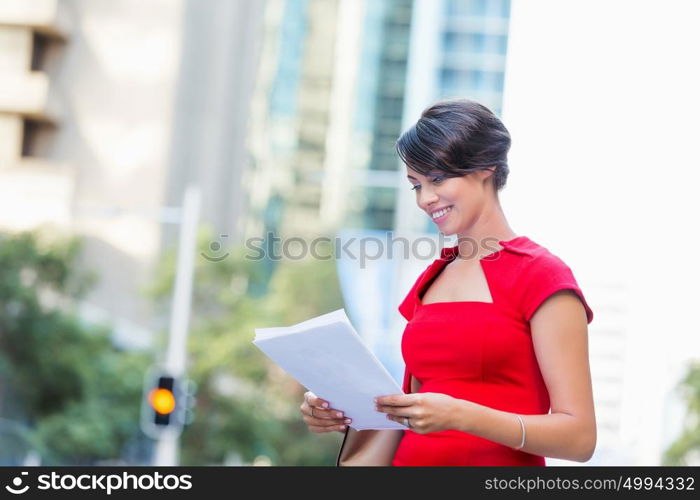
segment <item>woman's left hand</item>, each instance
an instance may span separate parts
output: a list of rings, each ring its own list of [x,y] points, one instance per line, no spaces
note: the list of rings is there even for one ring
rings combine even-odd
[[[422,434],[454,429],[461,430],[465,425],[464,419],[469,417],[465,414],[470,402],[439,393],[413,393],[411,394],[399,394],[375,398],[376,410],[387,414],[387,418],[408,426],[412,431]]]

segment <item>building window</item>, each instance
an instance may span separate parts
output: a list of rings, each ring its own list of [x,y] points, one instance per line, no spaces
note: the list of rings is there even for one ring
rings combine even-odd
[[[22,157],[43,157],[48,155],[48,146],[52,143],[56,129],[52,124],[30,119],[24,119],[23,124],[21,154]]]
[[[377,187],[364,187],[357,188],[355,192],[351,194],[351,199],[358,202],[353,208],[348,216],[348,222],[353,226],[367,229],[390,230],[394,227],[394,217],[397,194],[397,188]]]
[[[510,0],[447,0],[447,16],[493,17],[508,18],[510,14]]]
[[[453,16],[484,16],[487,12],[488,0],[447,0],[447,7],[448,15]]]
[[[507,48],[507,35],[497,35],[481,33],[472,33],[446,32],[444,38],[444,45],[445,51],[448,56],[454,56],[464,54],[482,54],[505,55]]]
[[[46,68],[47,55],[50,40],[44,35],[34,32],[33,37],[32,50],[30,68],[31,71],[44,71]]]

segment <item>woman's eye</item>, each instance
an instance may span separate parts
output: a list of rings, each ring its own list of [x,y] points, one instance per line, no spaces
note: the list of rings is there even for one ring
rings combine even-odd
[[[433,178],[432,182],[434,183],[438,183],[442,182],[445,178],[445,176],[437,176]]]
[[[416,190],[420,188],[420,184],[415,184],[417,185],[412,185],[414,186],[410,189],[412,190]]]

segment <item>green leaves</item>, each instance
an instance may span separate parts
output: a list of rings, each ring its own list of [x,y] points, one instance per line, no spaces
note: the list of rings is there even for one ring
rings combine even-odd
[[[145,353],[129,353],[121,351],[112,345],[109,331],[105,328],[83,325],[73,312],[76,300],[86,292],[95,276],[77,269],[80,246],[76,239],[61,239],[33,233],[21,233],[16,235],[0,235],[0,384],[6,388],[2,403],[2,416],[14,422],[24,422],[29,428],[30,439],[41,453],[44,464],[87,464],[117,457],[126,441],[139,434],[138,417],[143,372],[149,361]]]
[[[687,403],[688,411],[686,418],[685,426],[680,436],[670,446],[665,452],[662,461],[662,465],[676,466],[693,465],[693,463],[687,463],[693,460],[697,460],[697,456],[700,452],[700,361],[695,361],[688,366],[688,371],[684,379],[680,384],[680,388]]]
[[[138,426],[143,376],[154,360],[154,353],[123,351],[112,345],[109,329],[83,324],[74,313],[76,303],[95,281],[95,275],[78,268],[79,241],[36,232],[11,235],[0,234],[0,432],[14,432],[13,436],[1,435],[6,447],[0,447],[0,463],[29,443],[41,452],[43,464],[69,465],[102,463],[120,459],[130,445],[145,439]],[[267,360],[252,343],[254,328],[292,324],[343,307],[333,260],[251,261],[243,246],[224,248],[217,254],[230,256],[216,263],[203,257],[213,239],[211,233],[201,232],[197,254],[189,348],[188,375],[198,384],[194,424],[185,428],[181,441],[181,461],[183,465],[221,464],[233,455],[250,464],[261,454],[277,465],[333,465],[342,436],[338,433],[319,435],[308,432],[299,411],[305,389]],[[145,290],[144,300],[153,300],[160,308],[163,336],[166,332],[174,280],[175,254],[164,255],[152,286]],[[164,337],[155,352],[162,353]],[[325,255],[332,253],[325,249],[318,250]]]
[[[334,465],[341,436],[337,433],[321,436],[310,433],[303,422],[299,409],[305,389],[271,363],[252,343],[255,327],[292,324],[343,306],[335,271],[335,261],[329,260],[278,261],[273,267],[270,262],[251,260],[243,245],[220,249],[219,255],[229,254],[227,258],[215,263],[202,257],[212,239],[210,234],[202,233],[195,274],[192,326],[189,339],[189,375],[198,385],[194,423],[183,431],[181,443],[182,464],[191,465],[220,464],[230,455],[240,456],[244,463],[252,463],[260,454],[268,457],[274,465]],[[172,275],[171,270],[162,268],[157,287],[162,300],[169,300]],[[169,266],[174,265],[174,258],[165,258]]]

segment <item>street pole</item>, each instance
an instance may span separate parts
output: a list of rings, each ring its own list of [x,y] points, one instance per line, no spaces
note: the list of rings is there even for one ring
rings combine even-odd
[[[184,381],[186,366],[187,340],[191,307],[197,236],[201,199],[200,189],[196,186],[190,184],[185,191],[183,205],[178,247],[177,264],[170,319],[169,337],[166,357],[162,366],[163,370],[179,380]],[[172,433],[163,432],[156,441],[153,466],[174,466],[178,464],[179,433]]]

